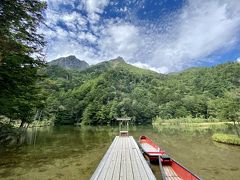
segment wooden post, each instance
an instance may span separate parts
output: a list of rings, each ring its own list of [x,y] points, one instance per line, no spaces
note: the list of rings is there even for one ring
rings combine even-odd
[[[128,136],[129,122],[131,119],[129,118],[116,118],[118,122],[119,120],[119,136]],[[126,129],[124,130],[123,131],[122,126],[124,126],[124,124]]]

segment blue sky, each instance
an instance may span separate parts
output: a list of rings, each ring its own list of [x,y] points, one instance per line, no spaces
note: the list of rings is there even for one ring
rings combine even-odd
[[[44,51],[48,61],[64,56],[73,55],[92,64],[122,56],[127,62],[140,67],[154,70],[163,73],[178,71],[195,66],[210,66],[224,62],[240,60],[240,0],[80,0],[47,0],[48,8],[45,14],[46,22],[46,26],[41,27],[40,31],[45,35],[47,45]]]

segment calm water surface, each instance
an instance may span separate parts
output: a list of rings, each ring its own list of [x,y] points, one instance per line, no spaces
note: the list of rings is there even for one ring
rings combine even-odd
[[[112,127],[46,127],[42,128],[28,129],[24,145],[16,148],[0,151],[0,179],[18,179],[32,179],[40,180],[63,179],[89,179],[114,138],[118,133],[118,128]],[[204,179],[219,180],[240,180],[240,147],[221,144],[212,142],[211,138],[212,132],[200,132],[198,131],[189,133],[183,132],[159,131],[150,126],[137,126],[131,127],[130,133],[136,139],[143,134],[151,138],[174,158],[196,174]],[[159,170],[157,165],[153,165],[152,168],[157,178],[160,179]]]

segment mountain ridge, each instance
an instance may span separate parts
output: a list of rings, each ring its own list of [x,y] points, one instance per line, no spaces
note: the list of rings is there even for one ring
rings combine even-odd
[[[61,57],[57,59],[53,60],[47,63],[51,66],[51,65],[55,65],[60,67],[68,69],[72,69],[83,70],[89,67],[89,65],[86,61],[82,60],[80,60],[73,55],[72,55],[65,57]]]
[[[172,118],[178,118],[190,116],[194,118],[199,116],[204,118],[217,117],[212,110],[218,103],[219,99],[223,100],[227,98],[227,93],[233,93],[237,92],[239,88],[240,70],[240,63],[226,63],[213,67],[205,68],[195,68],[175,74],[160,74],[154,71],[139,68],[119,59],[108,60],[91,66],[83,71],[77,71],[70,69],[64,69],[60,67],[52,66],[46,71],[49,76],[44,83],[49,97],[46,102],[47,106],[43,112],[50,118],[54,118],[55,124],[73,124],[77,122],[83,124],[106,124],[111,123],[113,118],[124,116],[132,117],[133,121],[143,123],[150,122],[153,118],[158,117],[167,119]]]

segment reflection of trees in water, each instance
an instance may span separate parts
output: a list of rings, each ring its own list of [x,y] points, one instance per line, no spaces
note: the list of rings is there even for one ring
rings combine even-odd
[[[90,127],[88,126],[86,127],[82,126],[84,127],[79,127],[80,135],[80,136],[82,140],[84,145],[88,146],[90,149],[92,145],[92,149],[100,144],[107,143],[111,142],[116,135],[118,135],[118,127],[104,126],[94,126]]]
[[[104,126],[91,126],[93,127],[87,126],[80,127],[66,126],[59,127],[47,127],[29,128],[26,132],[21,134],[19,138],[19,144],[24,144],[34,148],[39,148],[39,152],[43,146],[48,147],[51,149],[56,149],[58,148],[57,152],[68,151],[84,151],[88,150],[93,149],[103,144],[106,145],[106,143],[111,143],[113,139],[118,133],[118,127]]]
[[[26,166],[35,166],[42,165],[46,163],[50,163],[58,159],[62,159],[71,157],[73,158],[77,158],[81,157],[90,152],[97,153],[99,148],[103,149],[107,148],[112,141],[114,136],[118,134],[118,129],[114,127],[81,127],[65,126],[60,127],[46,127],[30,128],[26,131],[24,131],[17,137],[17,141],[20,148],[13,149],[13,153],[8,153],[9,159],[17,159],[15,163],[16,166],[22,162],[26,158],[29,160],[26,162]]]
[[[54,135],[52,127],[48,126],[50,127],[38,127],[28,128],[27,132],[25,134],[25,138],[26,144],[30,145],[34,145],[35,146],[37,144],[47,144],[53,140],[54,136]]]

